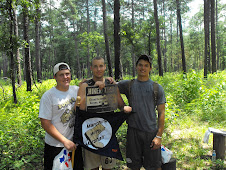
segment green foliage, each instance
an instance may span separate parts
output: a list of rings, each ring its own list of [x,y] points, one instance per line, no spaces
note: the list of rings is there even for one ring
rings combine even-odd
[[[1,158],[1,169],[21,169],[26,163],[26,167],[34,167],[34,165],[39,165],[40,162],[42,162],[42,157],[41,157],[43,149],[43,141],[44,133],[40,125],[38,117],[38,112],[39,106],[40,96],[34,92],[26,92],[26,86],[23,85],[22,87],[17,89],[18,99],[20,102],[17,104],[13,104],[11,97],[6,98],[4,102],[1,101],[0,108],[1,115],[0,128],[1,126],[0,135],[0,141],[1,150],[0,148]],[[6,95],[10,97],[11,90],[9,90],[10,87],[3,86],[6,90]]]
[[[223,130],[226,120],[225,114],[226,110],[226,83],[226,72],[222,71],[215,74],[210,74],[207,79],[203,79],[203,72],[190,71],[185,77],[182,73],[165,73],[164,77],[160,77],[156,75],[151,75],[151,79],[157,82],[163,86],[167,100],[166,107],[166,121],[165,132],[163,138],[163,144],[173,151],[174,156],[177,160],[177,168],[190,169],[204,168],[214,166],[211,162],[209,150],[212,151],[212,142],[204,147],[201,141],[206,130],[211,126]],[[33,168],[42,169],[43,164],[44,131],[41,127],[38,116],[40,99],[44,92],[56,85],[55,79],[50,79],[32,86],[32,92],[26,92],[26,82],[21,87],[17,87],[17,91],[18,104],[13,104],[11,82],[1,80],[0,83],[0,148],[1,160],[0,169],[35,169]],[[125,158],[125,149],[127,125],[125,121],[117,133],[118,140],[123,157]],[[118,162],[116,169],[123,169],[126,161]],[[71,81],[71,85],[78,85],[80,81],[77,79]],[[218,160],[215,166],[220,167],[224,166],[222,161]],[[126,104],[128,104],[127,98],[123,94],[122,96]],[[123,79],[131,79],[131,77],[126,77]],[[207,160],[202,158],[207,156]]]
[[[166,102],[165,123],[165,131],[163,135],[163,144],[173,151],[174,155],[173,155],[177,160],[177,167],[184,169],[193,169],[211,167],[212,163],[210,158],[212,147],[212,140],[208,146],[206,146],[202,143],[202,138],[208,127],[213,127],[219,129],[223,129],[226,122],[226,100],[225,102],[226,94],[226,71],[219,72],[216,74],[210,74],[208,78],[204,80],[202,71],[198,72],[191,70],[186,76],[181,73],[165,73],[164,77],[160,77],[156,75],[151,75],[151,79],[163,86],[165,92],[167,103]],[[123,152],[125,148],[126,132],[127,126],[123,124],[118,132],[117,136],[121,144],[124,143],[121,147]],[[221,168],[225,165],[219,159],[216,166]],[[122,162],[118,167],[122,167],[126,163]],[[123,79],[131,79],[130,77],[126,77]],[[125,101],[125,96],[122,97]]]
[[[132,26],[131,21],[126,22],[126,23],[121,26],[121,30],[122,44],[126,45],[124,46],[129,46],[129,45],[133,46],[134,50],[134,55],[137,56],[138,56],[143,53],[143,48],[148,40],[149,37],[150,39],[150,51],[154,52],[155,36],[156,36],[155,33],[154,18],[151,16],[149,20],[145,21],[142,22],[142,28],[140,28],[140,25],[134,28]],[[125,63],[129,61],[127,59]],[[153,55],[151,52],[151,56]],[[130,55],[132,54],[127,54]]]
[[[125,146],[126,142],[127,130],[128,127],[126,122],[124,122],[119,129],[116,134],[117,138],[118,138],[120,150],[124,159],[124,161],[119,163],[118,166],[120,166],[120,164],[126,164],[125,157],[126,159],[126,144]]]
[[[181,74],[181,78],[177,81],[174,82],[173,86],[177,88],[175,89],[174,90],[173,96],[175,103],[181,106],[182,106],[187,103],[189,103],[194,99],[195,99],[199,97],[199,89],[201,85],[201,74],[199,75],[194,71],[190,72],[185,76],[184,74]]]
[[[103,35],[101,35],[97,32],[91,32],[88,34],[87,32],[83,32],[85,33],[79,35],[78,38],[81,39],[81,47],[85,49],[87,49],[87,46],[89,46],[90,50],[94,52],[95,51],[95,47],[99,46],[104,48],[103,44],[104,40],[104,39]]]

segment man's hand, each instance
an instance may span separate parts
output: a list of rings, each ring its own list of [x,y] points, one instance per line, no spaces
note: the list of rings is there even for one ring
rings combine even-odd
[[[87,80],[85,79],[84,79],[79,83],[79,87]]]
[[[123,111],[126,113],[130,113],[132,111],[132,107],[128,106],[124,106]]]
[[[114,78],[110,77],[107,77],[105,78],[109,80],[111,84],[116,84],[116,80],[115,82]]]
[[[98,86],[101,91],[105,86],[105,82],[101,81],[96,81],[94,85],[94,86]]]
[[[77,148],[77,146],[71,141],[67,139],[63,142],[65,148],[70,151],[76,150]]]
[[[75,144],[71,141],[64,137],[55,127],[51,122],[51,121],[46,119],[40,118],[41,122],[41,124],[44,130],[50,135],[54,138],[62,143],[65,147],[67,149],[70,151],[72,151],[72,150],[77,148]]]
[[[152,140],[152,142],[150,146],[152,149],[153,150],[157,149],[161,147],[161,139],[156,137]]]

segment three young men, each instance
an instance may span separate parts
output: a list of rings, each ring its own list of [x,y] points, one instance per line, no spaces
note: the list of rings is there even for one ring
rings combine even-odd
[[[149,74],[152,68],[151,64],[151,59],[145,55],[141,55],[136,63],[137,77],[131,84],[130,80],[119,81],[118,86],[121,93],[117,92],[118,104],[120,109],[124,108],[124,112],[130,112],[132,106],[134,114],[130,115],[127,121],[128,125],[126,153],[127,166],[133,170],[139,170],[142,166],[146,169],[161,169],[161,140],[164,127],[165,111],[165,106],[166,100],[162,86],[158,85],[157,102],[155,102],[154,95],[154,82],[149,78]],[[39,116],[43,127],[46,131],[45,146],[45,165],[58,154],[51,153],[58,147],[65,147],[69,150],[76,149],[76,145],[72,142],[73,128],[72,122],[74,122],[74,117],[72,113],[73,108],[77,94],[81,97],[80,107],[81,111],[86,109],[86,104],[85,90],[88,85],[98,86],[103,89],[105,85],[111,82],[104,78],[104,74],[106,66],[102,57],[97,57],[92,60],[91,70],[93,74],[93,78],[80,86],[81,88],[70,86],[70,67],[65,63],[59,63],[54,68],[54,77],[57,82],[57,86],[46,92],[41,99]],[[116,163],[115,159],[95,154],[87,150],[84,150],[84,164],[86,169],[98,169],[101,164],[103,169],[112,169]],[[124,107],[124,103],[119,93],[125,94],[129,100],[130,107]],[[155,111],[155,107],[157,107],[158,115],[158,123]],[[105,161],[106,159],[112,161]]]

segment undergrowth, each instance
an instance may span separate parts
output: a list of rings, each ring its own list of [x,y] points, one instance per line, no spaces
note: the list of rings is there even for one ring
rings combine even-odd
[[[209,74],[207,79],[203,79],[203,72],[190,71],[186,76],[180,73],[165,73],[163,78],[155,75],[151,75],[151,79],[162,85],[165,91],[166,99],[166,113],[165,132],[163,136],[163,144],[173,151],[173,155],[177,160],[177,169],[208,169],[214,166],[221,170],[225,166],[223,161],[217,160],[216,165],[212,164],[210,156],[212,149],[212,143],[211,136],[208,144],[204,144],[202,140],[206,130],[210,127],[225,130],[226,117],[226,71],[222,71],[215,74]],[[42,169],[43,163],[44,131],[41,127],[38,116],[40,99],[44,92],[56,85],[55,80],[51,79],[43,82],[42,84],[39,83],[33,84],[31,93],[26,91],[26,83],[24,82],[22,86],[17,88],[16,92],[17,94],[18,104],[13,104],[12,89],[9,81],[0,80],[0,158],[0,169]],[[125,159],[125,149],[127,124],[123,123],[117,133],[118,139],[123,157]],[[116,169],[123,169],[125,165],[125,161],[119,161]],[[78,85],[79,81],[76,79],[70,83]],[[127,102],[125,96],[122,98]],[[124,79],[130,79],[125,77]]]

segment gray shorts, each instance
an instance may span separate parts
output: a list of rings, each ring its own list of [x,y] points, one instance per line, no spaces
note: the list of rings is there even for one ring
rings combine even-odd
[[[114,158],[112,158],[104,156],[99,155],[85,149],[83,149],[84,153],[84,157],[83,155],[84,161],[84,166],[86,170],[88,170],[96,168],[102,165],[102,168],[107,169],[111,169],[115,167],[116,165],[116,159]]]
[[[152,133],[141,131],[137,129],[129,127],[127,133],[126,153],[126,156],[127,166],[132,169],[138,169],[142,167],[142,166],[147,170],[155,169],[161,167],[161,148],[155,150],[151,150],[150,146],[152,141],[156,135],[157,132]]]

